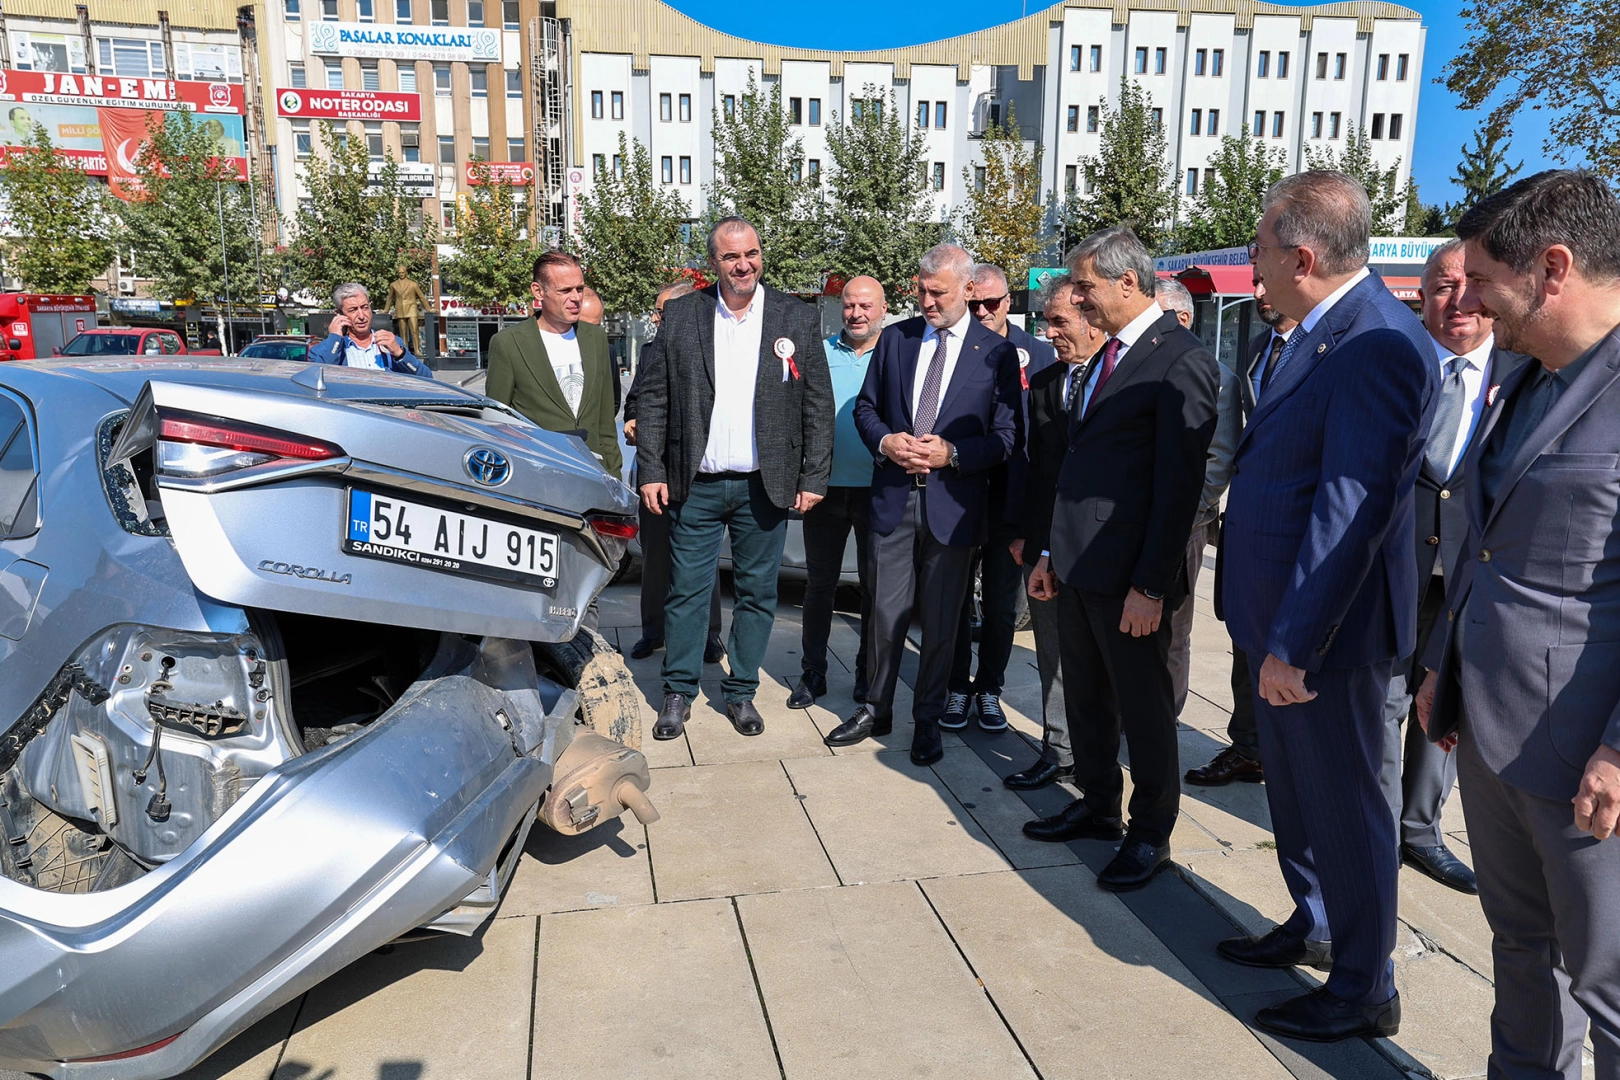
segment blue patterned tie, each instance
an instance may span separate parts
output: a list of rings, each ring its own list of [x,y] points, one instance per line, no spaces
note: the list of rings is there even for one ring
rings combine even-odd
[[[936,350],[930,361],[923,385],[918,409],[913,429],[914,436],[921,437],[931,434],[937,417],[941,387],[946,360],[950,332],[944,329],[937,331]]]
[[[1296,345],[1305,336],[1303,328],[1296,328],[1295,332],[1290,335],[1282,351],[1275,361],[1263,375],[1261,389],[1262,395],[1286,366],[1294,352]]]
[[[1458,356],[1448,361],[1440,394],[1425,450],[1425,458],[1434,475],[1442,479],[1450,478],[1451,458],[1464,413],[1465,395],[1462,372],[1468,365],[1466,358]]]

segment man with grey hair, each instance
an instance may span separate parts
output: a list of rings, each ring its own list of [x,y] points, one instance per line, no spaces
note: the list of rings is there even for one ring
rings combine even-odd
[[[1174,277],[1161,277],[1156,284],[1155,296],[1161,310],[1173,312],[1181,326],[1191,330],[1195,315],[1194,300],[1186,285]]]
[[[1088,323],[1110,335],[1069,401],[1070,446],[1058,473],[1047,543],[1029,579],[1032,598],[1058,601],[1064,693],[1080,798],[1055,815],[1024,824],[1030,838],[1061,842],[1083,837],[1125,841],[1097,881],[1112,892],[1142,888],[1169,863],[1169,840],[1179,809],[1180,777],[1173,695],[1168,663],[1171,612],[1189,595],[1184,554],[1204,480],[1206,455],[1216,422],[1217,364],[1208,348],[1155,303],[1157,280],[1151,255],[1131,229],[1116,226],[1090,235],[1069,257],[1073,304]],[[1133,785],[1128,833],[1122,820],[1123,780],[1118,751],[1122,735],[1128,741]]]
[[[1417,575],[1413,557],[1414,485],[1439,385],[1433,346],[1421,323],[1366,267],[1372,216],[1366,192],[1354,178],[1334,171],[1311,171],[1284,178],[1269,189],[1250,256],[1270,303],[1301,323],[1267,372],[1235,457],[1218,567],[1223,616],[1252,668],[1261,751],[1278,859],[1296,908],[1283,924],[1263,936],[1223,940],[1218,949],[1230,961],[1255,967],[1332,966],[1324,988],[1261,1010],[1255,1023],[1275,1035],[1321,1041],[1396,1034],[1401,1016],[1390,959],[1396,936],[1398,860],[1394,820],[1378,786],[1385,741],[1384,706],[1394,662],[1416,648]]]
[[[335,313],[328,326],[328,337],[308,350],[308,361],[329,365],[372,368],[433,378],[431,369],[412,354],[392,332],[372,329],[373,310],[367,289],[357,281],[338,285],[333,295]]]
[[[913,692],[912,763],[927,767],[944,756],[940,730],[961,607],[970,585],[973,551],[987,539],[988,472],[1018,451],[1023,440],[1018,359],[1014,347],[972,318],[967,303],[974,295],[973,262],[963,248],[942,243],[920,260],[917,289],[922,315],[883,329],[855,405],[855,427],[876,463],[871,480],[868,577],[872,595],[873,626],[869,635],[869,684],[866,702],[824,738],[830,746],[845,746],[892,732],[893,697],[914,608],[921,626],[919,669]]]

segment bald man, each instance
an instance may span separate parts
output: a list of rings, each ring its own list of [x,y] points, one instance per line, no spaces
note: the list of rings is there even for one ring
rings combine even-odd
[[[855,401],[865,380],[869,357],[882,331],[887,310],[885,292],[876,278],[860,275],[847,283],[842,293],[843,330],[827,339],[825,349],[832,379],[836,417],[832,470],[826,498],[802,516],[807,575],[803,606],[801,677],[786,703],[790,708],[805,709],[827,693],[827,651],[834,601],[850,531],[855,533],[859,562],[861,601],[861,633],[854,677],[853,700],[864,703],[867,692],[867,646],[871,609],[867,585],[868,519],[873,460],[853,422]]]
[[[605,312],[602,299],[596,291],[587,285],[583,293],[580,311],[580,320],[589,323],[600,326],[603,322],[605,316]]]

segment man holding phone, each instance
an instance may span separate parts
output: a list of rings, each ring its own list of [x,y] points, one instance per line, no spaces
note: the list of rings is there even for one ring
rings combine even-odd
[[[393,332],[372,328],[373,311],[368,291],[360,283],[350,282],[338,286],[333,293],[335,314],[329,324],[327,338],[309,349],[307,356],[310,362],[339,366],[375,368],[429,378],[433,377],[431,369],[411,353]]]

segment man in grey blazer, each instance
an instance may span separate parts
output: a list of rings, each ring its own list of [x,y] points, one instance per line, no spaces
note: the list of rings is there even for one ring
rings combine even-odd
[[[1502,1078],[1581,1077],[1583,1037],[1590,1032],[1598,1078],[1620,1079],[1620,841],[1612,839],[1620,809],[1620,264],[1620,202],[1597,174],[1550,170],[1528,178],[1477,204],[1457,224],[1467,263],[1463,308],[1494,317],[1498,342],[1534,358],[1503,378],[1465,462],[1469,530],[1464,559],[1447,592],[1447,618],[1424,656],[1431,673],[1419,694],[1419,715],[1431,739],[1456,749],[1463,805],[1484,913],[1492,929],[1495,993],[1489,1073]]]
[[[778,574],[789,511],[806,512],[822,499],[828,487],[835,416],[831,383],[815,309],[760,283],[763,262],[757,230],[743,218],[729,217],[714,225],[707,242],[715,286],[666,303],[659,334],[645,357],[637,424],[639,482],[644,506],[654,514],[669,514],[670,582],[665,621],[664,693],[654,738],[679,738],[699,687],[709,607],[722,539],[729,532],[735,600],[729,645],[730,671],[721,682],[728,716],[740,735],[760,735],[764,723],[753,702],[776,607]]]

